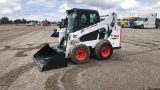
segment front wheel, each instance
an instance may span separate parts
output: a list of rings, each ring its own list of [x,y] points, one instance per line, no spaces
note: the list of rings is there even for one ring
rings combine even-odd
[[[124,28],[124,24],[123,23],[122,28]]]
[[[156,28],[160,28],[160,25],[156,25]]]
[[[73,62],[77,64],[82,64],[88,61],[89,60],[90,52],[89,48],[85,45],[83,44],[77,44],[73,46],[70,51],[70,57]]]
[[[144,25],[141,25],[140,28],[143,29],[144,27]]]
[[[98,59],[102,60],[106,60],[111,57],[112,53],[113,53],[113,49],[111,43],[108,41],[102,41],[98,43],[95,48],[95,54]]]

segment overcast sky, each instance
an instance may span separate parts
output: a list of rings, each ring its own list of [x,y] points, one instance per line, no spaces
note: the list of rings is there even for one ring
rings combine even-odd
[[[28,20],[37,20],[41,21],[42,20],[47,19],[51,21],[58,21],[65,17],[66,13],[65,10],[68,9],[75,8],[90,9],[94,9],[99,11],[100,15],[105,15],[111,12],[115,12],[117,13],[119,18],[122,18],[126,16],[135,16],[144,15],[148,13],[157,13],[159,18],[160,18],[160,0],[0,0],[0,18],[5,16],[10,18],[10,19],[14,20],[18,18],[24,18]]]

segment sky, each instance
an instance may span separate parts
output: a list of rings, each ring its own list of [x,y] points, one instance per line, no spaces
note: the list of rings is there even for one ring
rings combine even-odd
[[[159,18],[160,18],[160,0],[0,0],[0,18],[3,17],[8,17],[12,20],[24,18],[28,20],[36,20],[41,21],[45,19],[46,19],[50,21],[60,21],[61,19],[66,17],[66,10],[74,8],[89,9],[93,9],[99,11],[100,15],[106,15],[112,12],[118,13],[117,14],[119,19],[120,18],[121,18],[129,16],[135,16],[133,17],[142,16],[151,13],[157,13]]]

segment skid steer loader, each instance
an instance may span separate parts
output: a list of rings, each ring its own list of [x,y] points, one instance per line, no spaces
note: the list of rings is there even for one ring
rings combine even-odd
[[[63,21],[59,24],[56,25],[60,27],[58,29],[54,29],[53,31],[53,35],[52,33],[51,37],[59,37],[59,34],[60,30],[66,30],[67,25],[69,24],[67,22],[68,20],[67,16],[65,19],[60,19]]]
[[[37,52],[34,56],[34,60],[39,70],[42,71],[64,67],[67,67],[67,60],[65,59],[69,58],[76,64],[81,64],[86,63],[89,59],[91,53],[94,53],[97,58],[101,60],[106,60],[111,57],[114,48],[115,49],[120,49],[121,47],[122,30],[120,26],[117,25],[117,14],[113,12],[106,16],[105,20],[100,21],[100,17],[98,11],[94,10],[86,9],[80,9],[74,8],[66,11],[68,15],[68,25],[66,29],[67,30],[61,30],[60,37],[59,45],[56,47],[52,47],[48,44],[46,45]]]

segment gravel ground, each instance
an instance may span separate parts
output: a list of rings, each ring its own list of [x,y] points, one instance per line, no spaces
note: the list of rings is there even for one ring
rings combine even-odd
[[[58,38],[49,37],[52,33],[54,28],[58,28],[55,26],[30,26],[32,27],[26,26],[0,26],[0,90],[160,90],[160,33],[160,29],[137,29],[123,28],[123,37],[122,48],[118,50],[114,50],[112,57],[108,60],[102,61],[97,60],[94,55],[91,55],[90,60],[86,64],[78,65],[73,64],[71,61],[68,61],[68,67],[42,72],[40,73],[32,59],[34,54],[44,45],[48,43],[52,45],[57,45]]]

